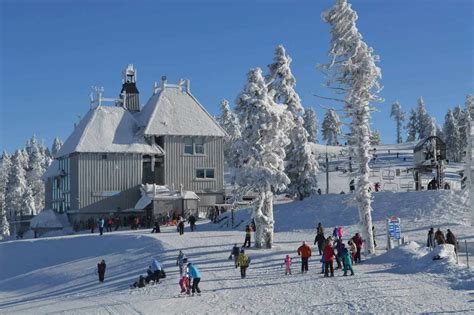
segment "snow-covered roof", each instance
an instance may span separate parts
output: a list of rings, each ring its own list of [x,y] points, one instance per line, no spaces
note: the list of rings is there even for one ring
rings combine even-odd
[[[140,189],[141,193],[141,197],[136,204],[134,208],[137,209],[143,209],[154,200],[200,200],[199,196],[198,196],[192,191],[178,191],[172,190],[168,187],[154,184],[144,184],[146,185],[141,185]]]
[[[164,84],[164,88],[160,89],[158,93],[152,95],[142,110],[136,114],[136,118],[145,129],[144,135],[169,135],[192,136],[209,136],[224,137],[226,133],[209,113],[203,107],[189,91],[183,90],[181,86],[175,85]]]
[[[104,106],[98,106],[88,112],[75,128],[73,132],[67,139],[55,157],[57,158],[63,156],[76,152],[93,152],[97,153],[108,152],[158,154],[164,154],[163,150],[155,144],[151,145],[145,142],[142,130],[132,114],[122,107]]]
[[[49,229],[57,229],[64,228],[70,226],[69,221],[66,214],[60,214],[50,209],[46,209],[32,219],[29,226],[33,229],[42,229],[40,228]]]

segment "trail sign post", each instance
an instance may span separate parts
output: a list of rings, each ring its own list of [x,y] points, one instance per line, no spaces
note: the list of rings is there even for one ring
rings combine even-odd
[[[393,246],[393,242],[396,241],[400,246],[401,240],[400,220],[401,219],[395,216],[392,216],[388,219],[387,224],[387,248],[392,250]]]

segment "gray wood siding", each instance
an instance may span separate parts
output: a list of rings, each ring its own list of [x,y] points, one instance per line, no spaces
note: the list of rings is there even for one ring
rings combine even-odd
[[[74,154],[69,156],[70,164],[70,177],[69,175],[70,183],[71,208],[73,210],[75,210],[79,209],[79,199],[78,195],[79,189],[78,182],[79,184],[78,178],[79,156],[78,154]]]
[[[102,159],[103,153],[83,153],[78,154],[77,185],[78,209],[86,211],[116,211],[118,206],[122,210],[134,207],[140,195],[138,188],[142,180],[142,158],[141,154],[127,154],[107,153],[107,159]],[[99,194],[105,191],[121,191],[120,194],[112,197],[100,196]]]
[[[165,184],[176,189],[180,189],[180,184],[183,184],[185,190],[195,191],[197,193],[208,191],[222,191],[224,186],[224,180],[223,176],[224,172],[223,141],[222,137],[204,137],[204,155],[188,155],[184,154],[184,137],[180,136],[166,136],[164,141],[165,159],[164,167],[165,169]],[[198,168],[213,168],[215,171],[215,178],[212,180],[195,180],[195,170]]]

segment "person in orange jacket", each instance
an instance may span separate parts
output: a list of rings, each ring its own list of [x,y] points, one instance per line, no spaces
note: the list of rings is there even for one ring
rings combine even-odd
[[[297,251],[298,255],[301,256],[301,263],[302,261],[301,269],[301,273],[308,272],[308,261],[312,254],[311,247],[307,245],[305,241],[304,240],[302,246],[299,247]]]

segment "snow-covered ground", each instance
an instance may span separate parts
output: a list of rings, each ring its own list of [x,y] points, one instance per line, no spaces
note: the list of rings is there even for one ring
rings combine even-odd
[[[242,280],[228,257],[234,243],[242,244],[244,225],[249,218],[249,212],[243,209],[235,213],[235,224],[241,223],[235,230],[227,226],[226,218],[218,224],[204,222],[198,226],[198,231],[179,236],[173,227],[164,227],[161,234],[150,234],[148,230],[112,232],[102,236],[87,234],[0,243],[0,314],[193,314],[197,313],[224,314],[252,313],[296,314],[313,313],[426,313],[445,312],[474,313],[474,272],[464,265],[464,256],[460,257],[460,265],[447,258],[435,262],[430,257],[438,252],[429,253],[424,248],[427,230],[432,226],[451,229],[462,240],[474,241],[474,228],[467,225],[468,209],[461,206],[457,194],[449,191],[428,191],[424,192],[395,193],[385,192],[374,194],[374,218],[378,248],[377,257],[365,258],[362,264],[355,266],[356,277],[345,277],[338,271],[335,278],[323,278],[320,272],[319,256],[312,256],[309,274],[299,274],[299,258],[294,260],[293,275],[285,276],[281,265],[286,254],[296,256],[296,249],[304,239],[312,244],[315,226],[320,220],[326,228],[327,235],[335,225],[344,225],[346,239],[357,231],[357,211],[352,203],[350,195],[325,195],[302,201],[282,203],[275,207],[276,231],[274,248],[270,250],[247,250],[252,260],[247,279]],[[178,270],[175,259],[180,248],[202,272],[202,296],[178,297]],[[158,285],[133,290],[128,287],[139,275],[144,273],[153,256],[164,262],[167,278]],[[385,253],[386,217],[397,214],[402,220],[402,235],[412,243]],[[101,258],[107,261],[106,282],[100,284],[95,273],[96,264]],[[443,255],[450,254],[448,248],[441,251]]]

